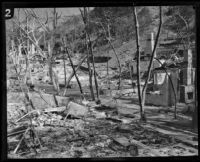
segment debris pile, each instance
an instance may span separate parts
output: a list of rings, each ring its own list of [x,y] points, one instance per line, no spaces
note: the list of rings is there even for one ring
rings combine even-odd
[[[8,130],[8,158],[15,158],[16,156],[19,158],[55,158],[100,157],[122,157],[145,156],[174,156],[186,154],[189,155],[195,155],[197,150],[194,148],[186,149],[186,145],[179,146],[180,143],[172,136],[160,133],[154,130],[149,129],[137,121],[137,118],[119,116],[118,109],[114,103],[98,105],[89,101],[83,105],[71,101],[65,106],[51,108],[39,109],[29,115],[20,112],[26,109],[20,103],[14,109],[12,104],[8,104],[8,121],[10,130]],[[32,121],[32,126],[35,131],[31,133],[29,121],[31,115]],[[18,122],[11,123],[11,120]]]

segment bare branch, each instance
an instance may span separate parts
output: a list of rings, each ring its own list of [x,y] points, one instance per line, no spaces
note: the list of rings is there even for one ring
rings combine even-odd
[[[46,27],[46,25],[48,22],[48,14],[46,15],[47,17],[46,21],[44,22],[46,23],[42,23],[37,15],[33,9],[31,9],[31,10],[33,14],[33,18],[34,16],[44,30],[49,33],[49,32]]]
[[[20,25],[19,27],[19,24],[14,21],[13,22],[21,29],[22,29],[23,32],[27,34],[28,38],[36,47],[41,53],[39,53],[41,57],[42,56],[44,58],[46,58],[45,54],[38,45],[28,34]]]

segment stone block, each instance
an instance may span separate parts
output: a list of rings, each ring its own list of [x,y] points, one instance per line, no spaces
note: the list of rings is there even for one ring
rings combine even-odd
[[[63,113],[68,116],[69,115],[73,116],[74,117],[85,117],[87,115],[88,111],[88,107],[86,107],[82,105],[72,102],[69,102],[69,103],[65,112]]]

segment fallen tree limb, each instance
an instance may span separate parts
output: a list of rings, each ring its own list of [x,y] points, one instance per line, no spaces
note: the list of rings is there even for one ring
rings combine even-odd
[[[16,154],[16,153],[20,146],[24,138],[25,138],[25,134],[31,129],[29,128],[27,128],[24,133],[18,144],[13,153]]]
[[[17,120],[16,123],[20,121],[22,119],[34,112],[38,112],[40,110],[34,110],[30,112],[29,112]]]
[[[25,129],[17,132],[13,132],[9,134],[7,134],[7,138],[8,137],[21,134],[25,132],[27,130]]]
[[[42,111],[46,112],[44,113],[49,112],[63,112],[66,108],[66,106],[61,106],[63,107],[48,108]],[[39,111],[41,110],[34,110],[26,114],[17,120],[16,123],[23,119],[24,118],[32,113],[37,112],[39,115]]]
[[[16,132],[23,131],[21,130],[26,130],[27,128],[27,126],[23,125],[24,126],[19,126],[15,128],[11,129],[8,129],[7,132],[9,134]]]

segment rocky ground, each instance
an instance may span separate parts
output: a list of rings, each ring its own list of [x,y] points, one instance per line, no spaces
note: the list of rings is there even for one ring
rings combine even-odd
[[[30,125],[29,116],[24,116],[27,112],[26,106],[23,102],[23,96],[22,92],[8,92],[7,100],[8,100],[7,112],[8,122],[8,158],[70,158],[87,157],[91,158],[122,157],[132,157],[161,156],[193,156],[198,155],[198,135],[191,128],[191,116],[182,114],[181,105],[179,105],[178,118],[175,120],[173,116],[173,110],[160,107],[151,106],[147,106],[147,123],[141,123],[139,119],[139,108],[132,98],[137,99],[135,94],[123,96],[122,99],[114,100],[104,95],[101,96],[102,100],[102,104],[97,106],[95,102],[87,100],[80,100],[80,98],[76,98],[72,101],[65,103],[64,108],[60,105],[61,110],[54,108],[53,111],[49,109],[50,105],[43,108],[38,108],[33,112],[31,114],[33,129],[36,134],[31,133],[31,131],[25,132]],[[20,141],[23,136],[24,138],[20,144]]]

